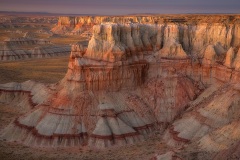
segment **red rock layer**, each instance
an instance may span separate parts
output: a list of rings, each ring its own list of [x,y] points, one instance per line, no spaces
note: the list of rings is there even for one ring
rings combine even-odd
[[[204,52],[203,57],[196,57],[186,56],[186,52],[179,46],[180,40],[177,36],[180,32],[176,25],[168,26],[164,33],[168,43],[163,43],[164,50],[154,53],[154,48],[158,47],[161,42],[149,43],[155,41],[149,37],[160,34],[153,26],[132,24],[123,25],[113,24],[94,26],[94,34],[86,49],[83,44],[74,45],[70,56],[68,72],[62,81],[55,86],[54,94],[49,95],[46,100],[39,104],[36,109],[20,117],[4,131],[3,138],[10,140],[21,141],[27,145],[46,146],[75,146],[87,144],[94,147],[101,148],[117,145],[131,144],[142,140],[148,137],[147,135],[159,127],[164,131],[168,124],[172,124],[167,131],[165,137],[168,144],[181,147],[195,138],[200,138],[202,134],[206,134],[211,127],[215,128],[226,123],[228,119],[224,111],[229,107],[231,102],[237,101],[236,85],[234,90],[229,83],[239,83],[239,73],[237,68],[230,68],[223,66],[222,50],[217,43],[209,47]],[[219,122],[218,111],[221,101],[225,98],[231,98],[224,103],[220,114],[224,118]],[[192,112],[194,116],[181,116],[184,112],[194,106],[197,108]],[[222,82],[227,84],[220,87],[219,92],[214,92],[219,86],[202,91],[215,83],[221,86]],[[201,92],[209,96],[208,101],[202,101],[203,97],[198,97]],[[204,147],[206,139],[200,141]],[[208,120],[216,117],[216,122]],[[198,135],[198,126],[201,130]],[[138,33],[138,28],[143,31]],[[205,119],[210,121],[201,122]],[[50,136],[54,140],[49,140]]]

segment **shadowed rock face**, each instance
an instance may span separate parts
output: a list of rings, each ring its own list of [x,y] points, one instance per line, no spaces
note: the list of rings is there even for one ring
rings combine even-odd
[[[227,46],[227,40],[223,45],[217,37],[222,35],[208,35],[209,41],[203,40],[209,45],[201,45],[199,41],[191,40],[192,48],[204,47],[202,52],[194,56],[183,47],[180,28],[177,24],[157,25],[129,24],[118,24],[108,23],[99,25],[93,26],[93,35],[88,45],[79,43],[72,46],[67,75],[57,84],[49,87],[48,95],[28,113],[18,118],[2,132],[1,137],[11,141],[19,141],[30,146],[81,146],[88,145],[94,147],[101,148],[118,145],[131,144],[147,138],[153,131],[158,130],[165,132],[163,140],[181,155],[182,151],[177,149],[189,145],[190,149],[186,147],[184,151],[188,151],[194,148],[199,151],[220,152],[230,147],[231,141],[240,140],[238,129],[234,130],[234,139],[232,134],[225,135],[219,134],[228,130],[233,130],[237,124],[239,113],[238,105],[240,97],[239,90],[238,52],[235,56],[234,51],[239,49],[232,43]],[[2,97],[10,90],[14,93],[15,87],[6,85],[0,85]],[[38,93],[28,89],[33,96],[46,95],[45,90]],[[174,156],[175,152],[170,152],[163,156]],[[214,136],[218,134],[221,138]]]

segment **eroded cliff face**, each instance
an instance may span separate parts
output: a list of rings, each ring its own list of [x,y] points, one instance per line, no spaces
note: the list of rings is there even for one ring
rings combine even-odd
[[[24,116],[20,117],[4,131],[3,137],[10,140],[17,138],[23,140],[26,145],[47,146],[69,146],[84,145],[87,143],[91,146],[100,148],[115,145],[131,144],[144,139],[157,128],[164,128],[176,117],[183,111],[188,102],[196,97],[200,92],[199,87],[186,77],[177,74],[174,68],[168,68],[164,69],[155,75],[148,76],[149,68],[149,63],[155,63],[157,59],[154,60],[153,55],[154,48],[160,45],[151,41],[148,36],[155,36],[159,31],[156,26],[146,25],[127,25],[107,24],[94,27],[94,35],[86,49],[86,44],[77,44],[72,46],[72,52],[69,61],[69,65],[67,73],[64,79],[56,86],[55,91],[47,100],[40,104],[32,111]],[[173,44],[179,43],[175,40]],[[172,105],[176,106],[176,111]]]
[[[181,18],[178,16],[171,15],[169,16],[135,16],[109,17],[105,16],[101,17],[60,17],[58,25],[51,31],[61,34],[65,33],[70,34],[83,34],[84,37],[88,36],[94,35],[92,27],[95,25],[99,25],[102,23],[115,23],[125,25],[127,24],[131,26],[135,24],[146,24],[155,25],[156,31],[149,33],[152,34],[158,34],[158,36],[150,36],[151,40],[151,44],[157,43],[156,44],[157,49],[161,48],[164,40],[169,44],[166,39],[167,39],[167,34],[165,33],[166,37],[161,37],[164,39],[159,39],[165,32],[169,32],[164,28],[169,28],[170,34],[175,34],[175,36],[169,35],[168,36],[172,38],[177,37],[176,42],[172,47],[170,54],[175,55],[175,52],[181,52],[181,54],[186,54],[182,51],[182,47],[189,54],[193,55],[198,54],[202,54],[207,46],[216,43],[220,43],[224,49],[228,49],[232,46],[233,47],[238,47],[240,41],[239,32],[240,28],[239,21],[240,17],[236,15],[222,16],[214,15],[210,16],[198,15],[200,16],[194,15],[196,16],[186,15]],[[172,23],[177,26],[175,28],[171,27]],[[134,30],[133,28],[129,27],[129,31]],[[169,52],[168,50],[164,51],[168,54]],[[151,31],[148,28],[147,31]]]
[[[37,106],[27,114],[18,118],[1,133],[1,137],[10,141],[19,141],[30,146],[83,146],[87,144],[92,147],[102,148],[111,146],[131,144],[145,139],[155,131],[164,132],[163,140],[175,151],[169,153],[170,157],[184,157],[184,151],[189,152],[193,148],[200,152],[215,152],[228,151],[231,143],[239,141],[240,137],[236,128],[239,115],[239,80],[240,74],[238,64],[239,60],[239,44],[236,39],[239,35],[229,34],[234,32],[225,32],[221,25],[220,30],[213,29],[217,24],[207,25],[207,31],[200,27],[198,34],[207,38],[203,40],[199,38],[193,38],[197,32],[191,35],[189,39],[182,38],[184,34],[178,24],[151,25],[147,24],[122,24],[109,23],[93,26],[93,35],[88,44],[80,43],[72,46],[67,74],[59,83],[51,87],[51,91],[44,102],[39,102]],[[222,135],[227,130],[234,130],[234,139],[232,134]],[[201,49],[201,53],[193,54],[195,50]],[[225,36],[221,39],[222,35],[231,35],[230,40]],[[187,27],[190,33],[195,29]],[[2,94],[8,90],[2,89]],[[186,48],[187,44],[192,47]]]
[[[239,15],[136,15],[128,16],[94,16],[70,17],[64,16],[66,17],[59,17],[58,21],[57,26],[62,27],[67,27],[78,28],[86,26],[100,25],[99,24],[108,22],[122,24],[130,23],[149,24],[159,24],[171,22],[176,23],[196,24],[203,23],[220,23],[218,24],[236,23],[239,19]]]

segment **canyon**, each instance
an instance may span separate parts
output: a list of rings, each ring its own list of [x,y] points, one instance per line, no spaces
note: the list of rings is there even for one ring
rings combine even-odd
[[[62,39],[66,38],[64,44],[59,40],[59,36],[52,33],[51,29],[57,22],[58,17],[54,16],[24,15],[0,15],[0,61],[11,61],[31,59],[38,58],[55,57],[60,56],[69,56],[71,49],[71,45],[72,41],[77,42],[73,39],[76,37],[71,37],[61,36]]]
[[[151,159],[240,159],[240,132],[239,128],[240,104],[240,15],[200,15],[166,16],[84,17],[60,17],[57,24],[51,31],[55,34],[80,35],[85,34],[89,35],[90,41],[82,41],[71,45],[71,50],[66,76],[56,84],[47,84],[31,81],[20,83],[13,82],[0,85],[0,102],[12,106],[16,106],[26,111],[12,122],[0,132],[0,139],[10,142],[16,142],[26,146],[44,148],[54,148],[61,147],[65,148],[86,147],[96,150],[102,150],[140,144],[158,135],[167,148],[165,152],[151,154]],[[27,43],[49,43],[49,41],[38,41],[30,39]],[[33,50],[36,56],[40,49]],[[24,43],[19,38],[16,43]]]
[[[3,43],[3,44],[0,48],[0,61],[6,61],[17,60],[33,58],[38,58],[49,57],[65,55],[69,55],[71,48],[69,45],[57,45],[51,44],[51,42],[47,40],[41,39],[32,38],[28,38],[22,37],[24,38],[6,39]]]

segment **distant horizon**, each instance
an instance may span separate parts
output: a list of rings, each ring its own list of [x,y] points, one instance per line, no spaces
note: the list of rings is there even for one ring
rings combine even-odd
[[[63,0],[8,0],[0,0],[1,5],[0,10],[4,11],[15,12],[39,12],[55,14],[67,14],[82,15],[80,14],[89,15],[117,15],[142,14],[146,13],[151,14],[210,14],[236,14],[240,13],[240,1],[238,0],[201,0],[202,1],[196,0],[168,0],[170,1],[162,0],[122,0],[120,1],[106,0],[68,0],[69,1]]]
[[[199,15],[222,15],[220,14],[225,15],[240,15],[240,11],[239,13],[137,13],[121,14],[88,14],[82,13],[78,14],[72,13],[62,13],[46,12],[37,11],[35,12],[19,11],[8,11],[0,10],[0,13],[13,14],[34,14],[39,15],[43,14],[48,15],[46,14],[51,15],[75,15],[73,16],[77,15],[92,16],[116,16],[120,15],[118,16],[124,15],[122,16],[133,15],[178,15],[182,14],[189,15],[187,14],[191,15],[190,14],[196,15],[194,14]]]

